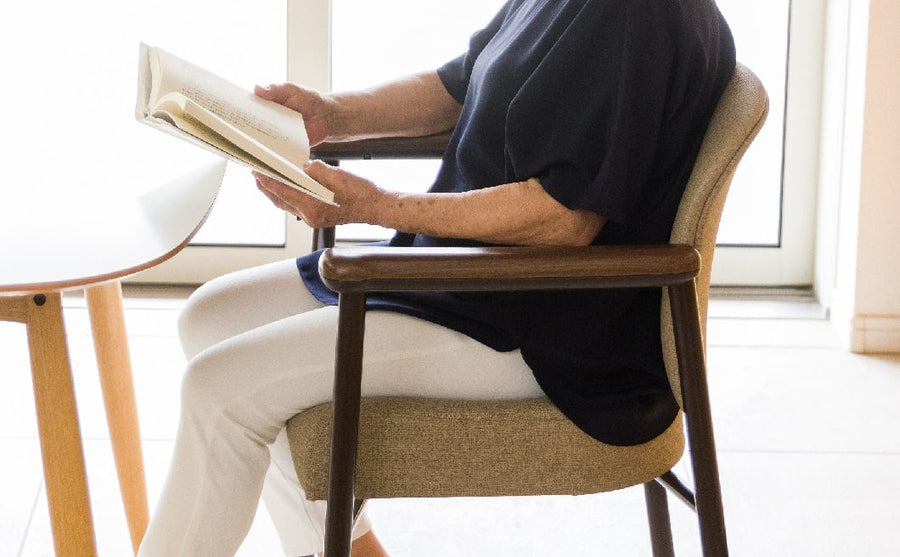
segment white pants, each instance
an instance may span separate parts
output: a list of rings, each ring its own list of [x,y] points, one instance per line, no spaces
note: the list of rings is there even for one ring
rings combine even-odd
[[[247,533],[262,495],[280,536],[285,553],[291,557],[323,551],[324,502],[307,502],[293,468],[283,428],[287,419],[301,411],[331,399],[337,307],[324,307],[307,291],[292,260],[234,273],[203,285],[189,300],[178,324],[182,345],[189,361],[182,385],[181,418],[169,474],[140,551],[141,557],[218,556],[234,555]],[[420,319],[390,312],[372,311],[367,316],[362,391],[365,396],[399,395],[465,399],[514,399],[541,396],[542,392],[518,352],[499,353],[459,333]],[[359,536],[369,528],[363,519],[353,535]]]

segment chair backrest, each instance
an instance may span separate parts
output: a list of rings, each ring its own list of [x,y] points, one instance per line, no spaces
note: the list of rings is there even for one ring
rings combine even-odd
[[[701,328],[705,335],[712,261],[719,224],[728,191],[738,164],[765,121],[769,104],[768,97],[760,80],[751,70],[739,63],[731,80],[720,100],[708,127],[695,164],[678,209],[669,243],[691,245],[700,252],[702,264],[700,273],[696,280]],[[681,384],[679,375],[668,295],[664,292],[661,314],[661,329],[664,357],[670,382],[677,399],[681,403]]]

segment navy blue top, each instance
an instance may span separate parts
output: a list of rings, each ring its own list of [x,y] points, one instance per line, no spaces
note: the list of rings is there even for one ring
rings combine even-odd
[[[472,36],[467,53],[439,68],[438,73],[449,93],[463,106],[431,192],[461,192],[538,177],[548,194],[569,208],[591,210],[609,219],[593,244],[667,244],[679,202],[711,114],[735,67],[735,53],[731,33],[712,0],[510,0],[486,27]],[[547,396],[579,427],[601,441],[621,445],[637,444],[653,438],[670,425],[678,410],[664,371],[659,329],[660,289],[485,293],[403,293],[372,295],[367,307],[406,313],[456,329],[499,351],[519,349]],[[336,304],[336,296],[323,285],[317,272],[318,252],[298,259],[298,268],[311,291],[326,304]],[[398,246],[443,246],[482,245],[474,242],[399,233],[389,243]]]

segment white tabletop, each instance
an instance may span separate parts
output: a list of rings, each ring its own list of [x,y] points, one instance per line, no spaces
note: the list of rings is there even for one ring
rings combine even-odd
[[[0,196],[0,293],[22,293],[73,288],[125,276],[154,265],[177,253],[189,240],[204,221],[218,192],[225,166],[225,161],[211,160],[202,166],[163,185],[140,192],[128,187],[116,188],[109,178],[97,177],[111,186],[87,188],[81,191],[66,186],[62,177],[58,183],[40,183],[31,188],[19,183],[5,186],[16,189]]]

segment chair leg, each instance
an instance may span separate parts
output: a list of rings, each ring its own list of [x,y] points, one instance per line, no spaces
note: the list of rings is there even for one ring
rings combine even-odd
[[[724,557],[728,555],[727,540],[711,413],[702,335],[697,308],[696,291],[693,282],[669,287],[669,291],[682,387],[692,465],[695,479],[695,497],[704,557]]]
[[[334,386],[334,409],[328,501],[326,513],[325,557],[350,557],[351,538],[357,499],[354,495],[354,483],[360,409],[360,388],[365,312],[365,295],[341,293],[339,301],[339,319]]]
[[[716,461],[713,454],[712,459],[694,456],[693,466],[695,477],[698,521],[704,557],[727,557],[729,553],[728,549],[723,505]]]
[[[654,557],[675,557],[666,489],[654,480],[644,484],[645,496],[651,539],[652,553]]]

